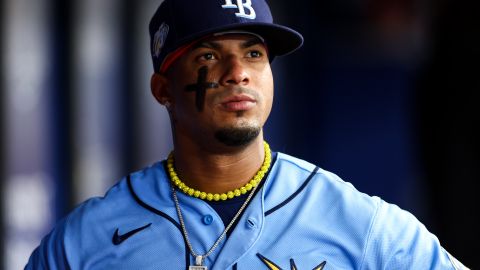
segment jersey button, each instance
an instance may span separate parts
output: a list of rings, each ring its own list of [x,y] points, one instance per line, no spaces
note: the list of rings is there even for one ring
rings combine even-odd
[[[255,229],[257,226],[257,220],[255,218],[251,217],[249,217],[246,222],[247,227],[251,229]]]
[[[210,215],[205,215],[202,220],[205,225],[210,225],[213,221],[213,217]]]

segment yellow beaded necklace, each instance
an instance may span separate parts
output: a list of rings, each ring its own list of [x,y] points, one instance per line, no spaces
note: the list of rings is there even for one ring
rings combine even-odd
[[[215,194],[203,192],[189,187],[184,183],[180,179],[177,174],[174,168],[174,163],[173,150],[169,155],[167,161],[167,167],[170,178],[173,184],[177,187],[183,192],[188,195],[196,198],[205,199],[209,201],[214,201],[225,200],[229,199],[245,194],[251,190],[259,184],[269,169],[271,164],[271,152],[268,143],[264,141],[264,145],[265,157],[263,163],[261,167],[256,174],[247,184],[240,188],[220,194],[217,193]]]

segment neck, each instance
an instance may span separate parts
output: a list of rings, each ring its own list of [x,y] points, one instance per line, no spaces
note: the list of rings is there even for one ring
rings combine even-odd
[[[209,193],[223,193],[240,187],[246,184],[256,173],[262,165],[264,158],[264,154],[263,137],[261,133],[255,140],[246,146],[238,147],[229,147],[223,146],[219,147],[211,146],[205,147],[197,145],[193,141],[185,140],[180,143],[177,136],[174,152],[176,170],[180,178],[189,186],[195,189]]]

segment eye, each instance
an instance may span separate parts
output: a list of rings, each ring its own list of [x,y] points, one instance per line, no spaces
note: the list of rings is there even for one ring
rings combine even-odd
[[[248,51],[247,57],[254,58],[259,58],[263,56],[262,52],[261,52],[257,50],[253,50],[249,52]]]
[[[213,53],[209,52],[207,53],[205,53],[199,56],[199,60],[204,60],[208,61],[211,60],[215,60],[216,58],[216,57]]]

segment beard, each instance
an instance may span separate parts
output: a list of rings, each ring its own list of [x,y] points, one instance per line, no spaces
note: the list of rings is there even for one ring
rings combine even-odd
[[[257,138],[261,131],[261,128],[256,126],[250,126],[246,127],[234,127],[224,128],[220,129],[215,132],[215,138],[220,142],[228,146],[243,146],[248,144],[252,142],[256,138]]]

